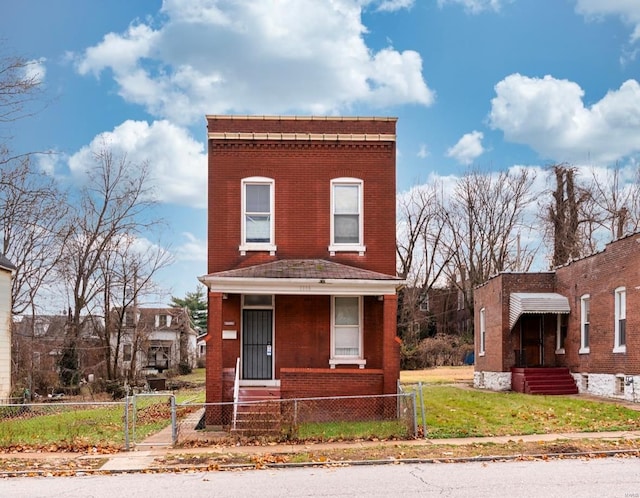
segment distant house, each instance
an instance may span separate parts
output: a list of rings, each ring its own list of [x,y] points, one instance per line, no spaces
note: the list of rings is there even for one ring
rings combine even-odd
[[[11,369],[12,361],[11,346],[12,326],[11,315],[12,303],[11,299],[12,285],[12,277],[16,269],[15,267],[4,255],[0,254],[0,399],[9,398],[12,389],[11,376]]]
[[[199,279],[208,287],[207,382],[207,403],[231,402],[235,375],[243,387],[263,388],[282,398],[327,396],[396,394],[399,374],[399,342],[396,336],[397,290],[404,282],[396,276],[395,243],[395,190],[396,118],[318,117],[208,116],[209,184],[208,274]],[[225,423],[224,416],[212,413],[207,423]]]
[[[188,309],[184,308],[150,308],[134,307],[125,311],[122,325],[116,324],[112,326],[111,339],[111,350],[119,352],[119,372],[121,376],[135,379],[141,375],[153,373],[162,373],[170,369],[177,371],[181,363],[193,369],[196,365],[197,353],[196,348],[197,332],[191,325]]]
[[[546,393],[581,392],[636,401],[640,399],[640,232],[610,243],[600,252],[569,263],[550,272],[536,273],[501,273],[475,290],[475,371],[474,382],[477,387]]]
[[[14,381],[22,387],[26,387],[35,393],[43,395],[48,394],[59,385],[59,374],[58,361],[64,347],[69,321],[68,315],[38,315],[34,316],[14,316],[13,354],[14,358]],[[102,318],[86,317],[82,318],[77,345],[80,378],[86,380],[103,377],[105,372],[105,357],[102,339],[104,324]]]

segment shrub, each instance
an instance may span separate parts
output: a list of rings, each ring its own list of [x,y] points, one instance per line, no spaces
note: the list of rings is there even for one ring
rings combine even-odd
[[[187,375],[191,373],[192,372],[192,368],[189,363],[185,361],[181,361],[178,365],[178,371],[179,375]]]
[[[473,344],[468,342],[457,336],[443,334],[439,334],[434,337],[424,338],[415,348],[411,348],[404,345],[401,348],[401,369],[410,370],[428,368],[439,366],[455,366],[462,365],[469,352],[473,352]]]

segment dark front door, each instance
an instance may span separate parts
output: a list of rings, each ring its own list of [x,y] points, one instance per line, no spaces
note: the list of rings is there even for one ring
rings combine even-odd
[[[521,349],[524,362],[523,366],[530,367],[538,367],[543,365],[543,319],[541,315],[522,315],[520,319],[521,331]]]
[[[272,332],[272,310],[261,310],[245,309],[243,312],[243,366],[242,370],[243,374],[242,379],[264,380],[268,380],[272,379],[272,361],[273,357]]]

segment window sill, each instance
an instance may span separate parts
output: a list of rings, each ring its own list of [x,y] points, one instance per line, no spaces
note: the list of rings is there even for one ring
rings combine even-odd
[[[245,244],[239,246],[240,255],[245,256],[247,252],[269,252],[270,255],[273,256],[276,254],[277,246],[273,244]]]
[[[590,352],[590,348],[588,347],[583,347],[585,348],[580,348],[578,352],[580,354],[589,354]]]
[[[621,345],[623,346],[618,346],[613,348],[613,353],[626,353],[626,345]]]
[[[357,244],[353,245],[343,244],[345,245],[330,245],[328,248],[331,256],[335,256],[336,252],[358,252],[360,256],[364,256],[366,250],[366,246]]]
[[[329,359],[329,364],[331,369],[335,369],[336,365],[358,365],[360,369],[364,369],[366,363],[366,359],[358,359],[354,358],[352,359],[346,358],[340,359],[334,358]]]
[[[555,350],[555,354],[559,355],[563,355],[565,354],[565,350],[564,348],[560,348]]]
[[[479,352],[478,355],[480,357],[484,357],[486,353],[487,352],[482,351],[484,352]]]

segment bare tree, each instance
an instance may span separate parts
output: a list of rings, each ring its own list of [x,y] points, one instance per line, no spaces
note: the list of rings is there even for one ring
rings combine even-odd
[[[107,377],[114,380],[118,375],[124,342],[132,345],[132,360],[126,374],[127,380],[132,381],[137,378],[136,355],[141,351],[141,347],[146,339],[145,331],[136,327],[136,320],[131,324],[127,322],[127,312],[137,316],[138,302],[145,296],[159,294],[153,278],[157,272],[172,262],[172,257],[168,251],[158,245],[147,243],[141,239],[125,236],[115,239],[109,250],[104,253],[100,266],[100,277],[102,281],[105,328],[102,339],[105,353],[105,361],[107,365]]]
[[[532,189],[535,176],[530,169],[519,169],[514,171],[502,172],[493,175],[470,171],[458,181],[450,202],[446,219],[449,237],[448,245],[453,248],[451,264],[448,271],[449,279],[457,284],[464,300],[464,307],[473,310],[472,289],[500,271],[527,271],[530,267],[537,250],[536,241],[528,239],[532,231],[531,221],[526,210],[533,205],[534,197]]]
[[[153,204],[148,180],[148,168],[146,164],[133,165],[123,156],[116,156],[104,143],[103,148],[93,155],[93,163],[87,172],[87,180],[79,195],[75,210],[70,218],[69,226],[71,234],[66,243],[60,273],[68,288],[70,313],[67,337],[60,364],[61,370],[61,379],[65,385],[74,384],[78,381],[78,370],[77,343],[82,313],[94,313],[100,305],[99,297],[103,295],[105,283],[101,271],[106,255],[122,237],[134,238],[155,225],[156,221],[149,218],[148,211]]]
[[[407,281],[407,286],[401,291],[399,311],[399,326],[403,334],[403,338],[409,347],[416,345],[419,339],[419,330],[426,327],[424,313],[420,312],[421,303],[425,301],[430,291],[440,278],[451,257],[451,253],[448,247],[444,246],[444,212],[440,185],[436,182],[430,184],[417,186],[398,197],[398,229],[396,250],[399,264],[398,274]]]
[[[556,183],[551,195],[551,202],[543,208],[543,220],[547,227],[547,232],[553,243],[553,251],[551,261],[551,266],[556,267],[564,264],[573,259],[578,258],[593,251],[596,243],[594,234],[599,222],[597,218],[598,214],[594,212],[591,191],[577,182],[577,170],[565,164],[555,164],[551,168]]]
[[[589,189],[592,193],[593,206],[597,214],[591,217],[595,224],[608,232],[608,240],[614,240],[620,238],[629,233],[633,233],[640,229],[640,165],[636,168],[633,178],[625,180],[621,168],[617,166],[612,168],[607,168],[605,175],[597,175],[596,170],[592,171],[592,179]]]

